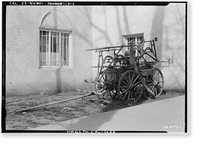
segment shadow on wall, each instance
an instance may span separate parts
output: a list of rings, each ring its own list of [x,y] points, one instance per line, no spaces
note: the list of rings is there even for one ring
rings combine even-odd
[[[163,30],[164,35],[165,33],[165,38],[163,38],[163,41],[164,43],[162,47],[164,48],[163,52],[165,52],[163,58],[170,54],[173,61],[170,67],[169,68],[165,68],[165,72],[168,77],[166,81],[168,81],[165,83],[168,83],[166,87],[167,90],[171,90],[183,92],[185,91],[185,14],[184,16],[185,11],[182,10],[185,10],[180,8],[182,8],[181,5],[176,4],[174,8],[174,11],[170,11],[170,15],[173,15],[173,21],[168,24],[166,24]]]
[[[59,68],[55,70],[56,80],[56,89],[57,93],[61,93],[62,89],[61,91],[62,86],[61,81],[61,77],[60,66]],[[57,13],[57,9],[54,5],[53,11],[54,9],[54,14],[53,12],[54,16],[53,14],[54,20],[54,26],[57,27],[58,25],[58,23],[57,18],[58,20],[57,16],[58,18]]]
[[[88,16],[90,16],[88,11],[86,7],[85,8],[86,15],[89,21],[93,28],[93,29],[97,30],[101,35],[102,33],[102,38],[98,38],[96,41],[95,39],[93,43],[96,43],[94,42],[99,41],[99,39],[107,40],[109,46],[110,44],[112,47],[112,42],[109,36],[106,31],[102,29],[95,25],[94,24],[92,21],[92,19]]]
[[[61,83],[61,77],[60,68],[59,68],[55,70],[56,80],[56,89],[57,93],[61,93],[62,90],[60,89],[62,88]]]
[[[121,41],[122,39],[122,35],[125,34],[129,34],[131,33],[130,28],[129,19],[128,21],[127,7],[125,6],[122,7],[122,13],[123,13],[122,17],[123,17],[121,20],[120,14],[120,10],[117,6],[115,9],[117,16],[117,20],[118,36],[119,38],[117,39]],[[123,55],[125,52],[124,48],[122,51]],[[124,29],[122,23],[122,21],[125,25]],[[122,41],[121,44],[123,43]]]
[[[76,28],[76,25],[74,25],[73,28],[74,31],[72,32],[76,34],[75,35],[81,39],[82,39],[88,43],[88,44],[92,46],[92,40],[91,40],[82,33],[84,32],[79,31],[77,27],[78,27],[78,24]],[[82,12],[81,13],[85,14],[85,16],[91,25],[92,25],[92,20],[91,15],[87,7],[84,7],[84,10],[80,9],[82,8],[75,8],[78,9]],[[89,49],[88,47],[87,49]]]
[[[156,45],[158,59],[162,61],[162,60],[173,59],[173,62],[170,67],[165,67],[163,70],[164,75],[166,79],[165,84],[165,89],[167,90],[171,90],[184,92],[185,90],[185,85],[183,80],[184,80],[185,69],[184,52],[185,52],[184,48],[185,44],[185,25],[184,23],[185,17],[182,12],[181,6],[177,4],[178,5],[171,5],[171,7],[174,6],[174,10],[169,10],[166,12],[166,7],[156,7],[155,10],[154,16],[152,22],[151,35],[151,39],[155,38],[153,37],[158,37],[158,41]],[[164,13],[168,13],[166,17]],[[170,21],[164,21],[165,19]],[[170,18],[168,17],[167,16],[171,16]]]
[[[163,49],[162,48],[163,32],[163,23],[165,15],[165,7],[159,6],[160,7],[156,7],[154,15],[152,22],[151,33],[151,35],[150,39],[152,39],[156,37],[158,38],[158,41],[156,45],[157,53],[158,60],[162,60],[162,53]]]
[[[126,9],[126,7],[123,7],[123,16],[126,29],[124,30],[126,31],[125,34],[130,34],[130,28],[129,21],[127,16],[128,16]],[[122,37],[122,34],[121,35]]]

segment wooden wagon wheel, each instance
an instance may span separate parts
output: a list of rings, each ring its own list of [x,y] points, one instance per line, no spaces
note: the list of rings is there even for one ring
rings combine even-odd
[[[110,87],[106,89],[108,90],[106,90],[108,94],[108,96],[109,94],[112,99],[116,98],[117,91],[116,88],[116,83],[112,81],[112,83],[111,81],[109,85]],[[110,67],[113,67],[114,64],[113,57],[109,55],[108,55],[104,58],[103,63],[104,64],[105,64]]]
[[[117,93],[116,88],[116,83],[112,81],[110,82],[106,82],[106,73],[107,69],[111,67],[112,69],[113,65],[113,57],[109,55],[107,55],[103,60],[102,64],[102,68],[100,72],[99,71],[99,75],[97,80],[98,84],[97,82],[96,87],[99,92],[103,92],[110,96],[113,100],[115,98]]]
[[[149,92],[147,89],[147,93],[150,98],[154,98],[160,96],[163,90],[164,84],[164,78],[162,72],[161,73],[160,69],[156,68],[153,68],[151,72],[147,75],[145,85],[146,83],[146,85],[150,90]]]
[[[121,75],[121,76],[118,83],[118,95],[125,103],[129,103],[130,102],[134,103],[138,101],[142,95],[143,91],[143,80],[141,75],[137,73],[133,70],[129,70],[125,72]]]
[[[104,83],[105,81],[105,72],[106,68],[110,65],[110,67],[113,67],[113,62],[112,64],[113,58],[113,57],[109,55],[108,55],[102,60],[102,64],[101,64],[99,72],[97,77],[96,80],[97,81],[101,83]]]
[[[103,60],[102,62],[100,71],[97,78],[96,79],[96,80],[98,83],[96,87],[98,89],[96,90],[103,91],[103,86],[101,85],[104,85],[105,81],[106,77],[105,79],[105,74],[106,68],[104,67],[108,67],[109,64],[113,61],[113,57],[109,55],[107,55]],[[112,65],[113,64],[109,65],[112,66]]]

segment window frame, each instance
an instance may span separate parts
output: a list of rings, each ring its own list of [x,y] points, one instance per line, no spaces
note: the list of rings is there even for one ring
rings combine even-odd
[[[53,68],[57,69],[58,68],[71,69],[73,68],[72,57],[73,57],[72,53],[73,43],[73,35],[72,30],[67,30],[57,29],[49,28],[39,27],[39,69],[55,69]],[[40,55],[41,51],[40,53],[40,44],[41,46],[40,37],[40,32],[43,31],[48,31],[49,33],[49,48],[50,53],[49,56],[49,65],[47,66],[42,66],[40,63],[41,59],[42,59]],[[51,63],[52,59],[50,55],[51,55],[51,46],[50,39],[51,41],[51,36],[50,34],[53,32],[58,32],[59,34],[59,41],[58,39],[59,45],[59,64],[60,65],[56,66],[51,65]],[[68,44],[69,42],[68,47],[68,65],[64,66],[62,66],[61,57],[61,33],[68,33]]]
[[[123,45],[128,45],[128,39],[138,37],[143,37],[144,40],[144,33],[134,33],[136,34],[132,34],[122,35],[122,41]],[[129,50],[131,48],[127,47],[125,51]],[[138,54],[137,50],[135,53],[136,57]]]
[[[122,35],[122,37],[123,41],[122,39],[123,44],[128,45],[127,42],[128,42],[127,39],[130,38],[139,37],[143,37],[144,40],[144,33],[134,33],[136,34],[132,34]]]

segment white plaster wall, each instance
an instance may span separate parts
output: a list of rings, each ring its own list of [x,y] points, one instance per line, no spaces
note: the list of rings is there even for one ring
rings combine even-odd
[[[44,92],[50,92],[65,91],[68,89],[84,88],[84,79],[91,78],[92,71],[91,67],[92,61],[92,54],[85,51],[85,49],[91,48],[92,46],[91,18],[91,7],[72,7],[68,6],[56,7],[49,7],[40,6],[36,7],[26,6],[14,6],[10,7],[7,7],[6,16],[6,91],[8,95],[16,95],[37,93]],[[73,69],[53,69],[49,68],[45,69],[39,69],[39,30],[40,22],[45,13],[54,9],[58,9],[66,14],[70,20],[73,28],[73,52],[72,56],[73,64]]]

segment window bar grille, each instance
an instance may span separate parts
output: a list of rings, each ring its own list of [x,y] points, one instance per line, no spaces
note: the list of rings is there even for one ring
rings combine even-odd
[[[40,30],[40,48],[39,52],[40,56],[40,66],[42,66],[42,54],[41,56],[42,52],[42,45],[41,41],[42,43],[42,38],[41,34],[42,32]]]
[[[56,33],[56,51],[57,49],[56,54],[56,66],[59,66],[59,33]]]
[[[45,53],[46,49],[45,47],[46,41],[46,37],[45,39],[44,30],[43,32],[43,63],[45,67],[46,65],[46,51]]]
[[[64,66],[64,60],[65,62],[64,55],[65,55],[64,50],[64,35],[63,37],[64,33],[61,33],[61,65]]]
[[[41,55],[41,66],[43,66],[43,35],[42,37],[43,30],[41,33],[41,53],[40,51]]]
[[[42,66],[45,66],[45,60],[44,47],[44,34],[43,36],[44,31],[42,31]]]
[[[61,41],[60,46],[61,44],[61,56],[60,54],[61,58],[61,63],[60,61],[62,67],[63,65],[63,60],[62,62],[63,58],[62,60],[63,52],[63,33],[61,33],[61,38],[60,36]]]
[[[53,53],[54,52],[53,48],[54,50],[53,45],[53,31],[51,34],[51,63],[53,67],[54,65],[54,60],[53,62],[54,58]]]
[[[47,30],[45,36],[46,41],[45,48],[46,52],[45,50],[45,63],[46,61],[45,66],[47,66],[48,62],[48,61],[47,57],[48,59],[47,54]]]
[[[51,49],[50,51],[51,47],[51,42],[50,44],[51,40],[51,31],[49,31],[49,35],[48,40],[49,38],[49,45],[48,43],[49,49],[49,65],[48,65],[50,68],[51,64]]]
[[[61,49],[61,41],[62,37],[61,39],[61,33],[57,33],[59,34],[59,44],[58,42],[59,48],[59,54],[58,52],[59,56],[59,67],[61,67],[62,60],[61,59],[62,55],[61,52],[62,54]]]
[[[63,65],[64,67],[65,65],[65,49],[64,51],[65,45],[65,39],[64,34],[63,32],[62,43],[62,59],[63,63],[62,61]]]
[[[66,53],[65,54],[65,59],[67,67],[69,64],[69,35],[68,33],[66,37],[66,42],[65,51]]]

